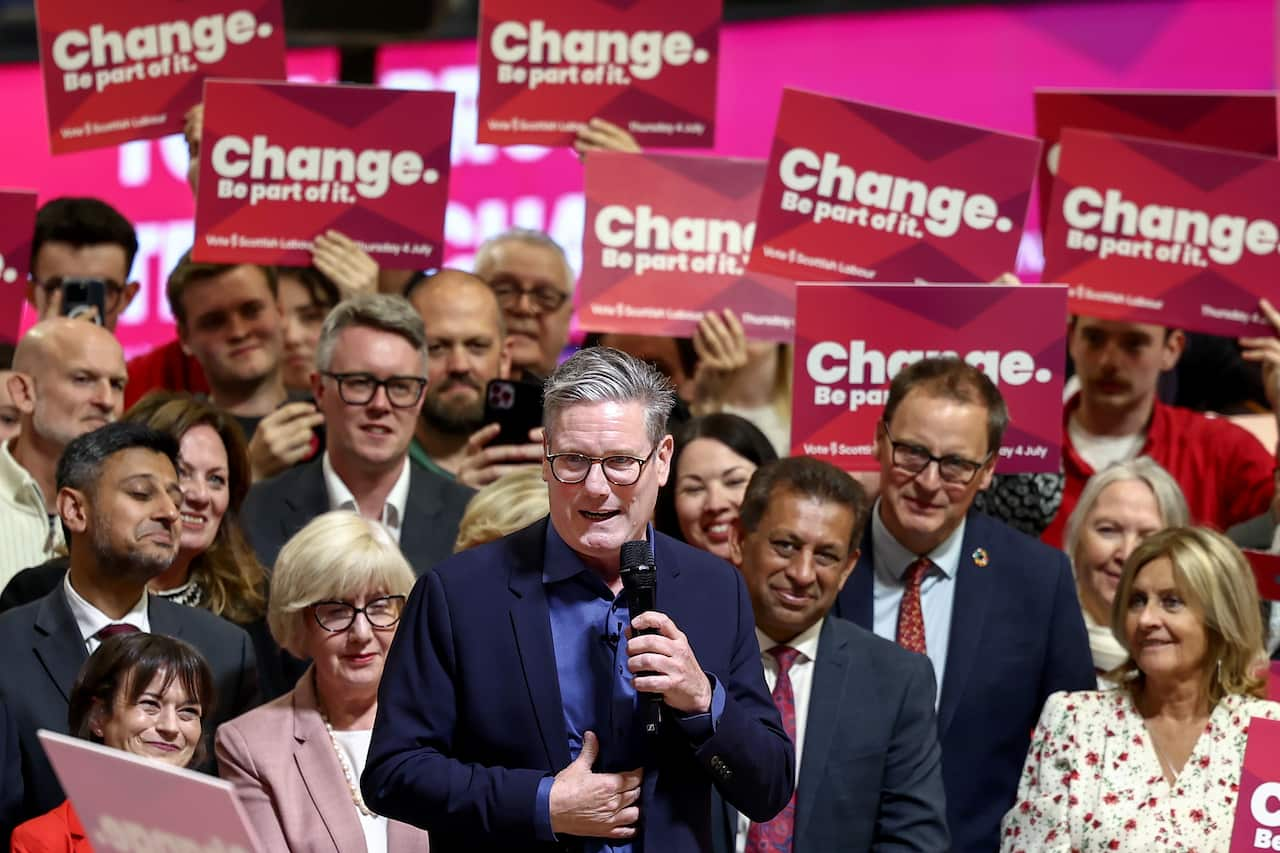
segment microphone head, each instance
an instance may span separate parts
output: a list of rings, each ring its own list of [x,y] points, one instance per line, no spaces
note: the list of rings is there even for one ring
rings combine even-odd
[[[648,542],[644,540],[634,540],[623,543],[620,555],[620,573],[624,587],[631,588],[638,586],[651,586],[656,584],[656,576],[652,552]]]

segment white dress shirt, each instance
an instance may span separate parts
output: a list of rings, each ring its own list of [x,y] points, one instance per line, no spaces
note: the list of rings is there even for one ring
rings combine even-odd
[[[63,585],[69,606],[89,654],[93,653],[102,642],[93,635],[110,624],[127,623],[142,632],[150,633],[148,610],[148,593],[145,589],[137,603],[119,619],[111,618],[81,596],[72,586],[69,572],[64,575]]]
[[[410,484],[410,460],[405,457],[400,475],[390,491],[378,520],[385,526],[395,541],[399,543]],[[362,514],[354,495],[333,468],[328,451],[322,457],[322,470],[331,510],[349,510]]]
[[[926,556],[932,563],[921,584],[921,602],[927,652],[935,673],[936,682],[935,709],[942,695],[954,600],[956,575],[959,569],[966,522],[962,521],[949,537],[926,555],[916,555],[896,540],[884,525],[880,513],[881,505],[878,499],[872,510],[872,542],[874,567],[873,596],[873,631],[880,636],[895,643],[901,602],[905,586],[904,573],[919,556]]]
[[[799,652],[788,673],[792,686],[796,716],[795,751],[795,766],[797,782],[799,777],[809,704],[812,691],[813,677],[823,619],[819,620],[785,645],[795,649]],[[771,693],[776,685],[779,668],[777,658],[768,650],[780,645],[756,628],[756,635],[760,648],[766,683]],[[735,845],[736,853],[744,853],[750,820],[739,812]]]
[[[371,742],[372,730],[332,730],[333,739],[342,750],[348,765],[352,770],[357,785],[365,767],[368,753]],[[353,802],[351,806],[358,816],[366,843],[367,853],[388,853],[388,818],[381,816],[369,816],[360,811]]]

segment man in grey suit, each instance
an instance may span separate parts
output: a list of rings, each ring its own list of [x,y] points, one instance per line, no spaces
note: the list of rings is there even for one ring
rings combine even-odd
[[[753,824],[718,801],[713,817],[717,853],[785,849],[794,853],[841,853],[845,851],[915,851],[937,853],[949,847],[935,708],[935,678],[928,660],[828,612],[858,560],[860,536],[867,514],[865,493],[851,477],[828,463],[802,456],[770,462],[756,471],[747,488],[731,545],[731,558],[744,577],[753,606],[761,655],[774,700],[796,746],[798,781],[792,802],[768,824]]]
[[[314,517],[334,509],[349,509],[385,524],[418,575],[451,554],[461,516],[473,490],[410,463],[408,452],[427,386],[426,337],[422,319],[404,298],[385,294],[369,294],[346,300],[333,309],[324,324],[316,352],[317,371],[312,376],[313,395],[326,424],[327,450],[320,458],[252,486],[242,510],[245,532],[260,561],[270,569],[284,543]]]
[[[219,724],[255,706],[259,697],[255,660],[249,636],[242,629],[202,609],[174,604],[148,594],[146,583],[169,567],[178,549],[181,497],[176,470],[178,447],[176,439],[139,424],[117,422],[78,437],[67,446],[57,466],[57,510],[70,542],[69,568],[63,580],[45,597],[0,615],[0,647],[8,655],[0,669],[0,699],[16,721],[25,791],[20,820],[38,815],[60,804],[65,797],[35,734],[39,728],[68,733],[68,696],[83,663],[106,636],[125,631],[145,631],[181,638],[197,648],[208,660],[215,679],[218,704],[204,715],[203,731],[209,738]]]

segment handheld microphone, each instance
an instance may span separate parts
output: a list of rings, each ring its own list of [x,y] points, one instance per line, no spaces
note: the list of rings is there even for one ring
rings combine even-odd
[[[657,574],[651,549],[645,540],[623,542],[620,558],[620,568],[621,580],[628,599],[629,614],[632,619],[644,612],[656,609]],[[639,694],[640,714],[644,732],[648,735],[657,735],[661,724],[662,695],[655,693],[645,692]],[[654,674],[650,672],[639,672],[641,676]],[[657,633],[651,629],[641,633]]]

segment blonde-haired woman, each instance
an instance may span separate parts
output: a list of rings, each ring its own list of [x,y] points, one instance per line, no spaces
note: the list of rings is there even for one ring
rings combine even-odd
[[[1164,528],[1190,524],[1189,510],[1181,489],[1170,474],[1149,457],[1143,456],[1112,465],[1093,475],[1087,482],[1067,523],[1064,548],[1071,560],[1100,688],[1115,686],[1103,675],[1124,662],[1127,652],[1111,631],[1110,616],[1113,602],[1126,560],[1146,537]]]
[[[381,524],[339,510],[316,517],[281,549],[271,577],[268,617],[271,632],[282,648],[313,661],[291,692],[220,727],[214,743],[221,777],[233,781],[264,849],[312,853],[348,853],[364,851],[428,851],[426,832],[376,815],[363,802],[359,782],[367,754],[377,707],[377,692],[387,651],[415,577],[398,547]]]
[[[454,549],[455,553],[495,540],[521,529],[546,516],[549,512],[548,491],[539,466],[526,466],[510,472],[480,489],[469,501],[459,524],[459,530]]]
[[[1016,802],[1002,824],[1002,851],[1228,850],[1248,724],[1253,717],[1280,718],[1280,705],[1264,700],[1265,683],[1258,670],[1265,663],[1258,595],[1251,570],[1241,552],[1224,536],[1206,529],[1182,527],[1163,530],[1148,537],[1126,561],[1110,617],[1111,629],[1126,651],[1125,661],[1111,673],[1120,690],[1052,694],[1046,703],[1030,747]]]

